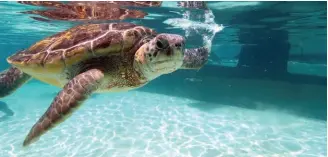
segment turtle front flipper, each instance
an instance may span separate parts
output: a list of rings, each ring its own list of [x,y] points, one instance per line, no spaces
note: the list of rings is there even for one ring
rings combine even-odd
[[[31,76],[14,67],[11,67],[6,70],[0,73],[0,98],[2,98],[9,95],[25,83],[31,78]]]
[[[90,94],[98,89],[98,87],[102,84],[104,77],[103,72],[97,69],[91,69],[80,74],[76,76],[66,84],[62,90],[58,94],[50,106],[40,119],[34,125],[27,136],[24,141],[23,146],[26,146],[36,141],[40,136],[48,131],[53,128],[61,122],[62,122],[70,116],[72,112],[76,110],[83,102],[83,101],[87,99]]]
[[[186,49],[184,55],[183,65],[179,68],[182,69],[199,69],[203,67],[207,62],[208,60],[208,56],[209,52],[207,48],[205,47],[200,47],[202,48],[190,49]]]

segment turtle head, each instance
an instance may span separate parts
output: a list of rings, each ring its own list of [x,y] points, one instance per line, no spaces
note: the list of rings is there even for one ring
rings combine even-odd
[[[134,64],[135,68],[141,73],[149,80],[153,79],[163,74],[167,74],[175,71],[181,67],[183,63],[185,46],[185,40],[182,36],[174,34],[159,34],[148,42],[142,45],[137,51],[135,55],[135,59]]]

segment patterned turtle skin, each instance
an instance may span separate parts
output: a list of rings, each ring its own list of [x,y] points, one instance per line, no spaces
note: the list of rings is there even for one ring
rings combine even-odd
[[[92,93],[126,91],[144,86],[152,80],[164,74],[171,73],[179,69],[199,69],[206,63],[208,54],[207,49],[202,48],[185,50],[184,38],[180,35],[163,33],[159,34],[152,29],[130,23],[104,23],[100,24],[90,24],[80,25],[46,38],[36,43],[27,49],[19,52],[7,58],[7,61],[13,66],[0,74],[0,98],[9,95],[33,77],[34,78],[49,84],[62,88],[53,101],[50,106],[40,119],[34,124],[24,141],[23,146],[27,146],[36,141],[42,135],[69,117]]]

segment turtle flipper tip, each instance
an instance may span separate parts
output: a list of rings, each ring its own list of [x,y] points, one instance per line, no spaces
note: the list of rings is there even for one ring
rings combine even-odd
[[[50,106],[40,119],[33,126],[23,142],[23,146],[27,146],[32,143],[36,141],[44,134],[48,131],[53,128],[60,123],[64,121],[87,99],[90,94],[98,88],[104,78],[104,74],[100,70],[96,69],[91,69],[87,71],[78,75],[68,82],[65,86],[62,91],[58,93],[57,97],[55,98]]]
[[[14,67],[11,67],[6,70],[2,72],[0,72],[0,98],[6,97],[12,93],[26,82],[31,78],[29,75]]]
[[[25,149],[26,148],[31,144],[36,141],[38,141],[36,139],[32,140],[31,140],[27,137],[26,137],[22,145]]]

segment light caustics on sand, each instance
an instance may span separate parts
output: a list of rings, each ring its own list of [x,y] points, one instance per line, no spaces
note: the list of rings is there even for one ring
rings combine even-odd
[[[186,37],[190,37],[191,36],[191,32],[194,32],[202,36],[203,40],[204,46],[209,49],[209,52],[211,52],[212,42],[213,39],[216,34],[224,29],[223,25],[216,24],[214,19],[215,17],[212,11],[210,10],[205,10],[204,17],[204,22],[202,22],[191,20],[190,11],[186,11],[183,15],[183,18],[171,18],[164,21],[163,23],[170,25],[173,28],[180,28],[184,30],[185,31],[185,35]]]
[[[264,156],[271,157],[290,157],[294,156],[323,157],[326,151],[326,122],[293,115],[283,111],[273,110],[264,110],[269,104],[257,103],[258,106],[263,106],[263,110],[256,110],[237,107],[233,105],[222,105],[196,101],[185,97],[175,97],[147,92],[133,91],[125,93],[115,93],[108,95],[99,95],[93,99],[89,99],[78,112],[67,121],[42,138],[35,144],[26,149],[21,148],[21,140],[29,126],[33,124],[33,119],[38,118],[40,112],[45,109],[44,103],[52,99],[51,93],[57,88],[53,87],[45,88],[43,84],[31,83],[25,86],[15,94],[15,98],[27,97],[24,99],[6,99],[7,104],[11,104],[11,108],[16,109],[16,115],[0,124],[0,157],[61,157],[65,156],[84,157],[125,157],[129,156],[166,157],[177,157],[194,156],[213,157],[217,156],[256,157]],[[40,94],[40,90],[45,94],[41,99],[35,100],[35,95]],[[29,104],[21,106],[22,103]]]

